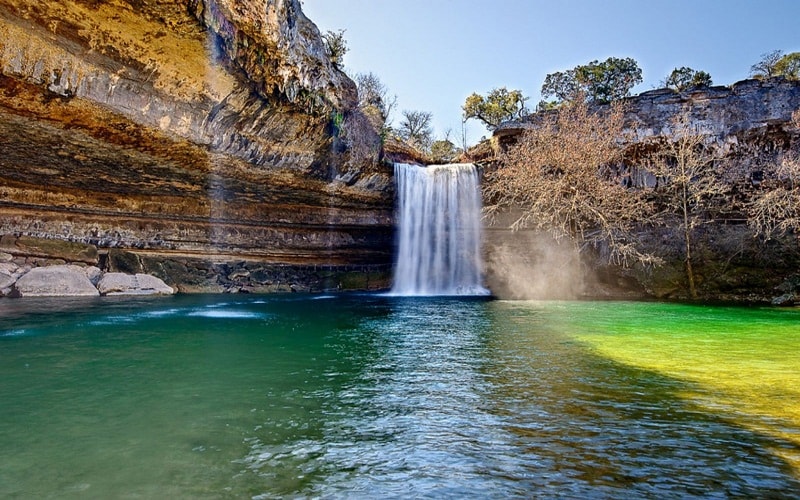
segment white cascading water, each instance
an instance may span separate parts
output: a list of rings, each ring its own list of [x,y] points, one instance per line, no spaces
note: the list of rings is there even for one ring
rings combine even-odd
[[[461,295],[488,295],[489,291],[482,286],[481,225],[481,204],[477,168],[472,164],[455,164],[430,166],[426,167],[397,163],[394,168],[397,189],[398,249],[391,294],[406,296]]]

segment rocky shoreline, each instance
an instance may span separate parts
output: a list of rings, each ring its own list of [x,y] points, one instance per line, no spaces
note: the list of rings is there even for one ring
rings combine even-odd
[[[174,289],[166,285],[161,279],[145,274],[129,275],[111,272],[105,273],[95,266],[60,265],[32,268],[26,271],[26,267],[20,268],[6,267],[0,264],[0,295],[11,297],[58,297],[132,295],[171,295],[175,293]]]
[[[45,240],[26,237],[15,237],[7,235],[0,237],[0,297],[62,297],[120,295],[173,295],[176,290],[157,277],[143,273],[129,274],[104,270],[99,267],[100,255],[96,248],[90,245]]]
[[[300,292],[309,293],[347,290],[378,291],[388,289],[391,282],[391,266],[340,264],[316,265],[265,263],[261,260],[229,255],[209,255],[203,258],[179,253],[154,254],[150,251],[137,252],[130,249],[109,248],[88,243],[7,234],[0,236],[0,297],[169,294],[176,293],[283,293]]]

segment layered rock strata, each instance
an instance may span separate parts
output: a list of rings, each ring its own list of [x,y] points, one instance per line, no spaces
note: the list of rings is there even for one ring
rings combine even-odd
[[[800,81],[777,78],[763,80],[744,80],[729,86],[701,87],[679,92],[669,89],[660,89],[644,92],[625,100],[625,121],[634,143],[643,143],[671,134],[673,118],[685,112],[692,125],[705,134],[712,136],[721,147],[725,147],[728,151],[755,146],[779,145],[783,149],[789,148],[789,141],[796,140],[797,134],[792,124],[792,113],[800,107]],[[513,142],[513,138],[527,128],[536,126],[537,115],[532,115],[522,121],[512,121],[501,124],[495,131],[493,137],[500,143]]]
[[[262,291],[359,287],[382,288],[388,284],[393,233],[391,171],[375,162],[354,162],[336,124],[349,115],[356,100],[355,85],[329,62],[319,31],[303,14],[298,0],[194,0],[167,2],[158,0],[64,1],[0,0],[0,234],[77,242],[95,247],[107,271],[124,261],[132,273],[154,274],[181,291]]]

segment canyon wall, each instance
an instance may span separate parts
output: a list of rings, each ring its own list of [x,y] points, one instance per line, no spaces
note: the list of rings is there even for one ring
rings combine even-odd
[[[64,0],[0,0],[0,236],[5,235],[2,255],[22,268],[65,259],[30,252],[31,241],[52,241],[88,245],[98,250],[95,263],[107,270],[154,274],[181,291],[269,291],[383,288],[389,285],[391,260],[393,192],[390,169],[362,154],[353,155],[342,132],[358,100],[354,83],[331,63],[318,28],[302,14],[299,0]],[[366,139],[378,151],[378,136]]]
[[[726,176],[743,193],[758,189],[763,171],[773,168],[787,152],[800,153],[800,131],[791,114],[800,108],[800,82],[778,78],[767,80],[746,80],[727,87],[700,88],[679,92],[668,89],[654,90],[626,99],[625,123],[631,141],[626,144],[625,164],[631,168],[634,188],[652,188],[654,177],[635,168],[641,155],[659,147],[659,141],[670,136],[673,119],[685,113],[693,127],[710,137],[710,146],[716,149],[730,170]],[[486,228],[487,282],[497,295],[507,297],[611,297],[685,299],[689,297],[681,240],[670,227],[654,228],[640,232],[642,248],[663,258],[663,265],[625,267],[611,264],[591,252],[585,252],[579,257],[570,243],[553,241],[545,235],[526,230],[511,232],[502,220]],[[795,233],[766,240],[757,237],[747,225],[744,214],[733,211],[723,219],[698,226],[694,232],[696,254],[693,258],[699,296],[706,300],[768,302],[800,305],[800,240]],[[522,121],[502,124],[494,134],[495,148],[509,147],[526,128],[535,126],[537,115]]]

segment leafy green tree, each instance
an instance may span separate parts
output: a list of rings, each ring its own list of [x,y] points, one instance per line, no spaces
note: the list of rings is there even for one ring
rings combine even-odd
[[[541,93],[544,98],[555,97],[555,103],[568,102],[574,102],[581,99],[591,103],[602,104],[612,102],[628,96],[632,88],[643,81],[642,74],[637,62],[631,58],[623,58],[609,57],[606,61],[600,62],[596,60],[584,65],[580,65],[570,70],[548,74],[542,86]],[[540,107],[547,105],[546,101]]]
[[[423,111],[403,110],[403,119],[400,124],[398,131],[399,136],[405,141],[411,145],[423,151],[428,151],[432,142],[433,131],[431,125],[432,113]]]
[[[546,98],[550,97],[554,97],[555,101],[541,101],[538,106],[540,110],[547,109],[554,109],[560,103],[577,101],[582,89],[576,77],[576,69],[560,72],[556,72],[547,75],[541,89],[542,96]]]
[[[673,70],[663,83],[665,87],[671,88],[680,92],[693,87],[707,87],[712,85],[712,80],[710,74],[704,71],[698,71],[688,67],[682,67],[673,69]]]
[[[606,103],[618,100],[629,95],[631,89],[637,84],[643,82],[642,73],[636,61],[631,58],[617,58],[611,57],[600,63],[593,61],[586,65],[576,68],[576,76],[579,83],[585,87],[590,100],[596,103]]]
[[[348,51],[347,42],[344,37],[345,30],[339,30],[335,32],[329,30],[322,36],[325,44],[329,59],[333,65],[340,68],[343,67],[343,60],[344,56]]]
[[[566,101],[555,102],[557,101],[550,101],[542,100],[537,104],[536,111],[541,112],[554,110],[558,109],[561,105],[561,103]]]
[[[520,90],[509,90],[505,87],[494,88],[486,97],[474,93],[468,96],[462,108],[465,120],[472,118],[478,119],[490,129],[495,129],[501,122],[522,118],[529,112],[525,107],[526,96],[525,98]]]
[[[796,79],[800,78],[800,52],[795,52],[784,55],[781,50],[775,50],[761,55],[761,60],[755,64],[751,66],[751,77],[758,79],[765,79],[780,76],[790,79]]]
[[[785,55],[776,63],[775,68],[777,75],[787,77],[785,78],[795,80],[800,79],[800,52],[794,52]]]

